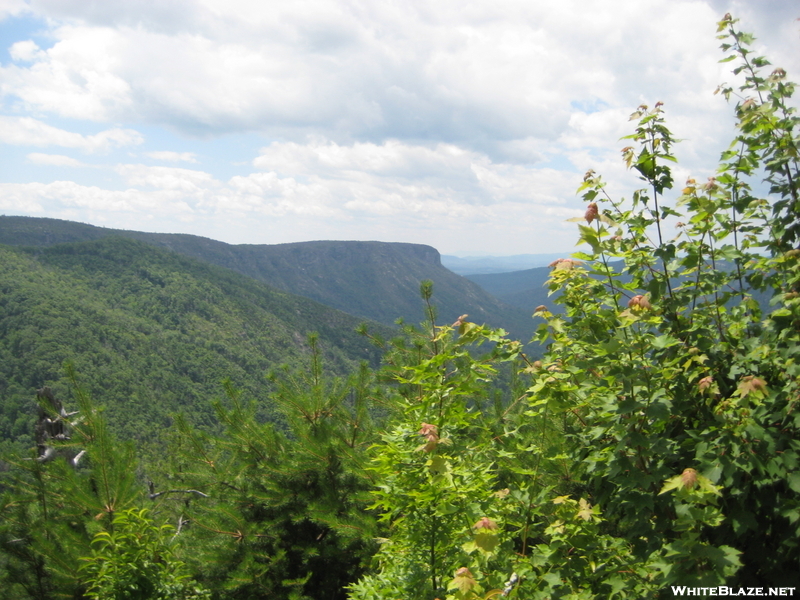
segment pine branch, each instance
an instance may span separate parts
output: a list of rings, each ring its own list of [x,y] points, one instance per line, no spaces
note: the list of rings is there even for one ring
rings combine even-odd
[[[172,489],[174,490],[167,490],[159,492],[155,492],[155,485],[151,480],[148,484],[149,489],[149,493],[148,495],[149,499],[154,500],[162,495],[176,493],[189,493],[197,495],[205,498],[209,498],[209,495],[197,490],[192,489],[184,490]]]

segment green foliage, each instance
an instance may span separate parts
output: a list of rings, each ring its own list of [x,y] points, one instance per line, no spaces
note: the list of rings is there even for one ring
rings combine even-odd
[[[495,409],[503,407],[492,402],[491,382],[497,375],[497,365],[518,359],[522,345],[505,339],[502,333],[466,321],[466,314],[451,327],[435,326],[430,282],[422,282],[422,296],[428,308],[428,320],[421,331],[406,326],[407,340],[397,340],[386,358],[384,375],[397,383],[394,399],[395,420],[381,436],[381,443],[374,447],[372,469],[378,482],[373,499],[389,534],[376,558],[379,570],[351,587],[351,598],[401,598],[412,600],[442,597],[452,589],[451,598],[466,598],[502,584],[502,576],[497,574],[488,581],[476,581],[473,574],[503,565],[496,558],[511,551],[511,540],[500,531],[505,519],[506,494],[499,490],[497,466],[503,459],[503,446],[494,439],[497,429],[504,426]],[[481,356],[481,345],[491,347]]]
[[[553,264],[548,285],[564,311],[537,308],[538,340],[549,348],[542,360],[531,361],[505,333],[459,318],[450,326],[437,326],[430,280],[420,285],[427,319],[420,329],[402,325],[403,336],[391,341],[377,383],[365,366],[347,381],[325,377],[316,335],[300,346],[284,330],[242,352],[244,362],[283,343],[292,359],[304,351],[311,364],[304,374],[287,366],[262,397],[275,401],[280,424],[265,421],[260,405],[243,403],[235,378],[226,384],[229,400],[212,405],[223,432],[215,436],[180,417],[173,439],[174,465],[150,488],[154,515],[140,510],[132,450],[116,442],[85,395],[76,391],[81,416],[71,439],[58,442],[55,461],[21,460],[4,477],[0,527],[1,594],[9,598],[95,597],[344,599],[361,600],[485,600],[502,597],[538,600],[656,597],[671,585],[767,587],[796,585],[800,553],[800,278],[797,119],[789,102],[793,89],[780,68],[763,77],[767,61],[748,50],[751,40],[728,15],[719,25],[724,49],[745,79],[739,89],[719,88],[727,98],[743,93],[735,105],[738,135],[723,157],[716,177],[673,193],[674,144],[661,105],[639,107],[623,158],[644,184],[627,202],[607,197],[602,179],[590,170],[579,190],[588,205],[578,233],[587,250]],[[136,262],[142,247],[119,240],[54,250],[37,255],[6,251],[2,326],[11,332],[25,302],[38,301],[37,319],[22,320],[40,335],[18,336],[2,347],[3,356],[18,360],[24,349],[44,369],[37,347],[58,349],[67,337],[47,337],[60,315],[54,289],[67,290],[84,313],[107,286],[118,303],[109,314],[126,304],[137,307],[126,333],[192,334],[206,329],[227,343],[243,323],[234,319],[242,307],[225,296],[227,276],[200,281],[172,268],[167,254]],[[763,175],[769,184],[768,198],[759,197],[749,182]],[[79,449],[87,450],[88,464],[76,469],[68,460]],[[166,513],[177,519],[177,530],[156,523]],[[219,365],[211,359],[195,363],[198,372]],[[188,582],[190,573],[202,581],[208,594]],[[375,415],[388,418],[382,430],[372,425]],[[274,313],[257,313],[265,329]],[[30,385],[16,378],[8,389]],[[82,321],[68,312],[70,327]],[[123,337],[111,328],[106,339]]]
[[[89,241],[111,236],[133,239],[236,272],[285,292],[302,296],[355,316],[392,326],[398,317],[415,317],[418,311],[416,288],[420,279],[436,280],[438,303],[445,318],[454,318],[462,312],[469,312],[475,319],[506,327],[522,338],[532,336],[533,324],[529,317],[530,306],[520,309],[502,304],[489,294],[441,265],[438,252],[433,247],[417,244],[352,241],[319,241],[264,245],[232,245],[192,235],[150,233],[102,228],[54,219],[0,216],[0,243],[12,245],[48,246],[70,242]],[[326,337],[322,328],[317,325],[310,328]]]
[[[549,285],[564,312],[536,309],[543,322],[536,339],[549,346],[545,357],[523,369],[534,377],[523,402],[508,399],[493,424],[483,418],[486,387],[496,365],[519,351],[501,335],[460,320],[452,327],[435,327],[432,311],[425,331],[397,344],[387,367],[398,384],[400,412],[373,452],[378,487],[373,496],[390,531],[378,555],[377,571],[350,588],[352,600],[385,598],[466,600],[502,596],[530,599],[638,598],[654,596],[671,584],[698,586],[768,586],[796,584],[800,552],[799,485],[800,309],[797,120],[787,102],[793,90],[780,68],[765,78],[759,71],[769,63],[752,55],[728,16],[720,23],[726,50],[733,49],[745,79],[736,111],[739,135],[723,158],[718,175],[702,185],[693,180],[670,202],[674,140],[665,123],[662,106],[640,107],[632,117],[638,124],[622,157],[645,184],[627,203],[606,197],[602,180],[590,171],[580,189],[588,206],[578,233],[588,250],[553,264]],[[747,181],[766,173],[771,199],[757,198]],[[473,346],[483,340],[495,344],[487,357],[475,359]],[[767,312],[758,301],[771,298]]]
[[[561,292],[565,315],[546,313],[539,339],[550,341],[549,364],[558,366],[560,376],[541,374],[531,391],[548,402],[569,403],[577,418],[568,432],[572,459],[585,465],[581,478],[616,533],[631,541],[637,561],[657,571],[657,583],[767,585],[796,581],[800,537],[797,492],[800,421],[796,409],[799,388],[800,308],[796,298],[800,277],[797,244],[797,119],[786,103],[793,89],[779,68],[766,78],[759,74],[766,60],[753,57],[729,17],[720,23],[726,50],[734,49],[746,78],[740,90],[756,96],[741,99],[736,106],[739,135],[723,158],[718,175],[702,185],[690,179],[671,207],[666,196],[672,186],[672,139],[660,107],[640,107],[633,116],[639,123],[623,156],[647,187],[635,192],[629,205],[605,196],[601,179],[590,171],[580,189],[589,206],[579,236],[591,249],[575,256],[586,263],[566,262],[552,272],[551,290]],[[755,197],[747,180],[764,169],[773,201]],[[772,311],[765,315],[755,298],[759,293],[772,297]],[[680,218],[674,238],[667,235],[667,226]],[[733,268],[718,268],[726,260]]]
[[[273,378],[276,386],[273,397],[285,417],[286,432],[257,419],[255,407],[242,402],[239,392],[228,385],[228,404],[214,404],[225,434],[213,437],[193,430],[182,420],[177,421],[180,429],[175,449],[180,458],[170,482],[205,492],[210,497],[193,500],[180,510],[193,523],[186,535],[197,548],[194,565],[216,597],[233,598],[271,597],[298,600],[336,600],[344,597],[343,587],[358,578],[374,549],[375,519],[366,509],[371,479],[365,468],[365,448],[375,440],[370,409],[374,388],[367,366],[345,381],[323,377],[316,336],[309,339],[311,351],[309,372],[297,375],[288,370]]]
[[[0,438],[17,440],[20,446],[29,445],[33,410],[30,400],[32,391],[49,384],[60,397],[68,398],[72,388],[61,367],[67,360],[74,365],[89,393],[104,403],[110,428],[126,438],[151,443],[171,424],[170,413],[184,412],[194,424],[211,428],[215,418],[209,399],[219,393],[221,380],[228,378],[253,397],[264,401],[262,375],[279,364],[301,364],[310,351],[304,339],[309,330],[318,331],[325,344],[326,360],[335,373],[346,374],[362,360],[377,362],[377,353],[353,332],[358,320],[310,301],[279,292],[239,275],[126,239],[108,238],[98,241],[33,250],[0,248]],[[261,403],[262,418],[277,416],[266,401]]]
[[[110,530],[97,532],[92,542],[92,554],[81,568],[87,587],[87,597],[94,600],[192,600],[210,597],[207,593],[190,584],[188,570],[185,564],[175,558],[170,543],[174,528],[168,525],[156,526],[145,509],[129,509],[115,514]]]
[[[498,400],[491,387],[503,363],[513,363],[523,377],[542,370],[540,362],[530,363],[521,352],[521,344],[504,338],[504,334],[460,319],[450,327],[435,326],[432,308],[421,331],[406,327],[407,339],[396,340],[386,359],[384,374],[396,381],[395,418],[373,450],[373,467],[378,485],[372,496],[389,531],[376,558],[376,571],[351,587],[350,599],[359,600],[386,598],[473,600],[509,595],[522,598],[592,598],[603,595],[637,598],[653,586],[631,586],[617,574],[621,569],[647,582],[644,568],[634,563],[630,543],[603,532],[601,512],[582,497],[576,500],[562,493],[580,492],[563,438],[572,413],[563,405],[515,394]],[[548,370],[548,378],[562,377],[558,370]],[[430,290],[423,285],[423,298],[429,302]]]
[[[6,566],[5,590],[0,592],[0,597],[45,599],[62,597],[71,599],[85,588],[80,570],[80,557],[90,554],[91,541],[96,533],[111,528],[114,516],[119,512],[133,508],[142,497],[135,480],[136,465],[131,445],[118,442],[110,435],[102,412],[94,408],[88,396],[76,387],[79,415],[73,417],[70,439],[52,441],[56,457],[49,461],[41,461],[34,457],[17,459],[12,470],[5,474],[5,491],[0,508],[0,554]],[[80,451],[85,453],[75,467],[74,462]],[[51,419],[64,418],[51,413]]]

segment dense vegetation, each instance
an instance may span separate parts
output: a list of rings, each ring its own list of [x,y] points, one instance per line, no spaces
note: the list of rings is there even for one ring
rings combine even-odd
[[[314,302],[271,289],[244,276],[124,238],[106,238],[92,242],[67,244],[37,249],[0,248],[0,439],[29,441],[35,412],[30,392],[46,384],[67,400],[71,387],[62,368],[68,360],[80,375],[82,386],[105,406],[113,430],[127,439],[151,439],[169,426],[171,413],[184,411],[193,423],[211,426],[214,419],[209,399],[221,394],[220,383],[227,378],[267,408],[263,376],[280,364],[299,364],[310,351],[306,337],[314,330],[323,339],[327,362],[334,373],[345,374],[365,359],[377,365],[378,353],[353,331],[360,320]]]
[[[518,307],[505,305],[479,287],[443,267],[437,249],[417,244],[344,241],[321,241],[268,245],[232,245],[192,235],[150,233],[109,229],[54,219],[22,217],[0,217],[0,244],[19,246],[50,246],[69,242],[98,240],[110,236],[125,237],[153,245],[218,266],[233,270],[280,290],[305,297],[356,316],[392,326],[398,318],[417,320],[418,316],[418,285],[421,280],[434,280],[437,285],[437,306],[442,319],[452,321],[465,312],[477,321],[504,328],[520,339],[530,339],[534,329],[530,316],[534,304]]]
[[[79,390],[74,395],[82,418],[71,420],[72,439],[48,441],[59,457],[15,460],[0,507],[1,590],[8,598],[255,598],[383,600],[434,600],[649,598],[670,596],[670,585],[730,588],[800,586],[800,239],[798,120],[788,102],[795,88],[780,68],[763,75],[768,63],[748,50],[751,40],[728,15],[719,24],[724,48],[744,81],[738,90],[722,86],[721,93],[736,100],[737,137],[722,157],[718,174],[702,184],[691,178],[677,194],[672,192],[673,141],[661,105],[639,107],[632,117],[638,123],[622,156],[644,184],[628,202],[610,200],[597,173],[587,172],[580,189],[587,206],[578,231],[586,251],[554,263],[548,284],[562,306],[540,306],[538,339],[549,346],[541,361],[525,356],[523,344],[463,316],[450,325],[437,325],[430,283],[421,286],[427,321],[388,343],[373,327],[362,330],[384,353],[384,367],[375,375],[365,366],[346,379],[325,375],[317,340],[309,338],[306,370],[277,373],[271,395],[284,417],[285,428],[264,421],[247,395],[228,384],[226,400],[213,404],[220,430],[206,433],[179,418],[171,433],[172,464],[149,469],[150,488],[136,480],[133,454],[109,434],[104,417]],[[768,198],[756,196],[749,183],[766,177]],[[772,298],[766,311],[756,299],[759,294]],[[496,383],[501,373],[511,375],[502,387]],[[67,420],[51,411],[51,424]]]

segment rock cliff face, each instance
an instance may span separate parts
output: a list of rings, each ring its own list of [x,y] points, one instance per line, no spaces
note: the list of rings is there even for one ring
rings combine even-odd
[[[0,217],[0,243],[12,245],[51,245],[65,242],[86,241],[113,235],[131,238],[236,271],[281,290],[307,297],[355,316],[390,324],[401,318],[413,323],[423,319],[419,288],[421,280],[434,281],[434,297],[441,323],[451,323],[461,314],[469,314],[469,320],[504,328],[523,341],[529,341],[533,331],[532,309],[507,306],[476,284],[442,267],[439,251],[428,245],[363,241],[320,241],[267,245],[232,245],[202,237],[182,234],[158,234],[100,228],[68,221],[23,217]]]

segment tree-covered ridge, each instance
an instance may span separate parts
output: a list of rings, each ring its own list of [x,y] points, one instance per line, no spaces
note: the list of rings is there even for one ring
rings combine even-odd
[[[33,249],[0,247],[0,392],[0,435],[4,440],[28,438],[31,420],[31,390],[48,384],[67,399],[70,389],[62,368],[66,360],[73,365],[87,391],[106,406],[111,428],[129,438],[152,438],[169,425],[171,412],[185,411],[193,423],[210,425],[214,416],[208,400],[221,394],[221,382],[226,378],[261,402],[265,416],[272,410],[265,402],[265,374],[283,364],[297,364],[308,354],[307,335],[316,331],[323,340],[327,362],[332,371],[345,374],[363,359],[377,364],[377,351],[354,332],[359,319],[301,297],[280,292],[241,275],[125,238],[107,238],[96,241]]]
[[[481,286],[502,301],[513,306],[523,307],[536,307],[549,301],[549,291],[546,285],[551,271],[548,267],[536,267],[530,269],[501,273],[467,275],[466,277]]]
[[[59,243],[95,240],[112,235],[134,239],[241,273],[280,290],[303,296],[359,317],[391,325],[399,318],[416,321],[418,310],[418,287],[421,280],[433,280],[437,286],[437,305],[443,320],[454,320],[466,312],[475,320],[511,331],[516,337],[527,339],[534,333],[530,315],[534,305],[521,308],[505,305],[476,285],[442,266],[438,251],[429,246],[417,244],[350,241],[321,241],[266,245],[232,245],[197,236],[182,234],[162,234],[108,229],[54,219],[0,216],[0,243],[11,245],[48,246]]]

